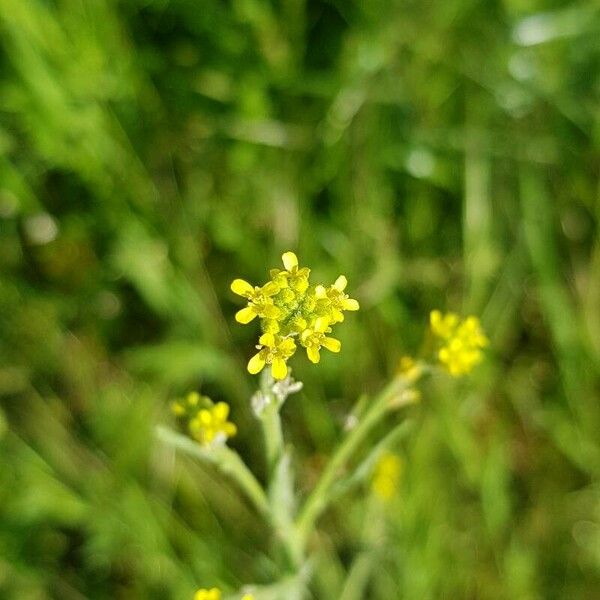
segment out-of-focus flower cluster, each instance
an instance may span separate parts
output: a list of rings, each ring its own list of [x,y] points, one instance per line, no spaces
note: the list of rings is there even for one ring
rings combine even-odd
[[[448,313],[444,316],[439,310],[435,310],[430,313],[430,326],[433,333],[441,342],[437,354],[439,361],[451,375],[456,377],[470,373],[475,366],[483,359],[482,349],[486,347],[489,342],[482,329],[478,317],[470,316],[462,320],[454,313]]]
[[[224,444],[228,438],[237,434],[237,426],[228,420],[230,406],[224,402],[213,403],[211,399],[196,392],[191,392],[183,400],[175,400],[171,405],[173,413],[182,421],[187,428],[190,435],[204,447],[211,447]],[[209,596],[209,600],[213,598]]]
[[[197,591],[194,596],[194,600],[221,600],[222,596],[222,592],[218,588],[214,588],[208,589],[202,588]],[[240,600],[255,600],[254,595],[247,593],[242,596]]]
[[[196,592],[194,596],[194,600],[221,600],[222,594],[221,596],[221,591],[217,588],[213,588],[209,589],[200,589]]]
[[[248,371],[253,374],[259,373],[266,365],[270,365],[273,378],[279,380],[287,376],[287,362],[300,345],[304,348],[310,361],[314,363],[319,363],[321,347],[333,352],[339,352],[341,348],[340,341],[328,335],[335,324],[344,321],[344,311],[357,311],[360,304],[346,294],[347,279],[342,274],[331,286],[313,285],[309,282],[310,268],[299,266],[297,256],[292,252],[285,252],[282,257],[284,269],[271,269],[270,274],[271,280],[262,286],[253,286],[243,279],[234,279],[230,289],[247,300],[247,305],[236,313],[236,320],[244,325],[259,317],[263,334],[258,339],[257,352],[248,362]]]

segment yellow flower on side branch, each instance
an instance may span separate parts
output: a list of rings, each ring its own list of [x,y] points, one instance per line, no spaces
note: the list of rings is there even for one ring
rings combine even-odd
[[[360,303],[346,294],[347,278],[341,274],[331,286],[310,285],[310,268],[300,266],[297,256],[289,251],[282,255],[283,269],[271,269],[270,274],[271,280],[262,286],[254,286],[242,279],[234,279],[230,289],[247,300],[247,305],[236,313],[236,320],[245,325],[258,317],[261,322],[262,333],[257,346],[258,352],[248,361],[248,372],[257,374],[270,364],[273,379],[282,380],[287,376],[287,362],[296,352],[298,345],[304,347],[311,362],[316,363],[320,362],[320,351],[322,347],[336,353],[341,349],[340,341],[327,335],[335,324],[344,321],[344,311],[357,311]]]
[[[197,591],[194,596],[194,600],[221,600],[222,594],[221,596],[221,591],[217,588],[206,589],[202,588]]]
[[[438,350],[437,357],[441,364],[451,375],[456,377],[470,373],[477,364],[481,362],[483,356],[482,349],[486,347],[489,342],[482,329],[478,318],[470,316],[463,320],[453,313],[443,314],[437,310],[433,310],[430,315],[430,326],[434,335],[441,340],[441,345]]]
[[[174,415],[185,421],[190,435],[205,448],[225,443],[230,437],[236,436],[237,431],[236,425],[228,420],[230,409],[228,404],[224,402],[213,403],[211,399],[196,392],[191,392],[182,400],[176,400],[171,404]]]

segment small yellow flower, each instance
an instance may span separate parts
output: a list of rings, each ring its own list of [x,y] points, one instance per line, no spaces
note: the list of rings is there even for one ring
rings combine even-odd
[[[344,321],[343,311],[356,311],[360,308],[358,301],[349,297],[345,292],[348,283],[346,276],[340,275],[334,283],[327,290],[324,286],[320,285],[315,288],[315,295],[318,301],[325,305],[325,309],[329,311],[332,323],[340,322]]]
[[[306,349],[309,360],[315,364],[320,361],[320,348],[323,347],[335,353],[340,352],[341,348],[341,342],[334,338],[324,335],[332,331],[327,319],[321,317],[316,319],[313,328],[308,328],[303,331],[300,337],[301,343]]]
[[[236,320],[242,324],[247,324],[257,317],[271,319],[277,319],[281,314],[280,309],[274,305],[272,297],[279,292],[280,288],[275,282],[269,282],[261,287],[252,285],[243,279],[235,279],[231,284],[231,289],[234,293],[248,299],[248,305],[237,312],[235,316]]]
[[[218,588],[214,588],[208,589],[200,589],[196,592],[194,596],[194,600],[221,600],[221,592]]]
[[[469,373],[482,359],[483,355],[481,351],[489,342],[482,329],[478,318],[471,316],[461,321],[457,314],[451,313],[443,315],[437,309],[430,313],[430,324],[432,332],[443,341],[438,351],[438,359],[451,375],[457,377]]]
[[[255,600],[255,598],[253,594],[244,594],[241,599],[242,600]]]
[[[372,484],[372,491],[384,501],[390,500],[394,495],[399,485],[402,468],[402,460],[395,454],[388,453],[381,456],[375,468]]]
[[[282,261],[286,270],[272,269],[270,273],[273,281],[277,283],[280,287],[289,287],[301,294],[305,292],[309,286],[309,281],[310,269],[306,267],[299,268],[298,258],[295,253],[289,251],[282,254]]]
[[[284,379],[287,374],[287,368],[286,361],[296,352],[296,345],[294,341],[291,337],[287,337],[283,338],[275,333],[267,332],[260,336],[257,348],[260,351],[252,357],[248,363],[247,368],[251,374],[258,374],[267,364],[271,365],[271,373],[274,379],[279,380]]]
[[[216,404],[199,410],[194,418],[190,420],[189,429],[191,434],[201,445],[209,447],[215,444],[224,443],[227,439],[236,435],[237,431],[237,427],[231,422],[227,420],[229,415],[230,407],[224,402],[219,402]]]

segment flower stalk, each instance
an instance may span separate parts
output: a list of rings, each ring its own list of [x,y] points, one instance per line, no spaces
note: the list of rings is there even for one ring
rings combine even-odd
[[[375,399],[356,426],[350,431],[328,462],[316,486],[307,499],[297,521],[297,530],[301,547],[305,548],[308,538],[321,514],[327,509],[332,497],[332,491],[340,470],[374,428],[389,411],[400,407],[413,401],[413,395],[403,393],[417,380],[413,377],[409,378],[398,374],[392,381]],[[422,375],[419,371],[417,378]]]
[[[159,426],[157,430],[157,437],[162,441],[179,450],[197,458],[203,462],[214,466],[236,483],[240,489],[256,509],[267,521],[271,522],[271,511],[267,496],[261,485],[237,453],[225,445],[207,449],[185,436],[165,427]]]

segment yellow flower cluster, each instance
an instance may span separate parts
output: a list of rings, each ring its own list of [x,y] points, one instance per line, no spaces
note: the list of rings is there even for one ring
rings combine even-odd
[[[221,591],[217,588],[206,589],[202,588],[197,591],[194,596],[194,600],[221,600],[222,596]],[[241,600],[256,600],[252,594],[244,594],[241,598]]]
[[[401,459],[396,454],[386,453],[379,460],[375,468],[372,484],[372,490],[384,501],[390,500],[394,496],[399,484],[402,467]]]
[[[481,350],[489,344],[488,340],[481,327],[479,319],[473,316],[468,317],[462,321],[454,312],[443,315],[439,310],[433,310],[430,315],[430,323],[431,329],[435,336],[442,340],[437,355],[439,360],[451,375],[457,377],[469,373],[482,359],[483,355]]]
[[[194,596],[194,600],[221,600],[222,594],[221,596],[221,591],[217,588],[213,588],[209,589],[200,589],[196,592]]]
[[[224,402],[213,403],[211,399],[196,392],[191,392],[182,400],[177,400],[172,403],[172,409],[175,415],[186,421],[188,430],[191,436],[203,446],[208,447],[224,443],[227,439],[236,435],[237,431],[236,425],[227,420],[230,412],[229,405]]]
[[[271,269],[271,280],[262,286],[254,286],[242,279],[234,279],[230,289],[247,300],[247,305],[236,313],[235,319],[244,325],[259,317],[263,334],[259,337],[258,351],[248,362],[248,372],[258,374],[266,365],[270,365],[273,378],[279,380],[287,376],[287,361],[296,352],[298,345],[304,347],[310,362],[319,363],[321,347],[336,353],[341,349],[341,341],[328,336],[333,325],[344,320],[344,311],[357,311],[360,304],[346,294],[347,279],[343,275],[338,277],[334,284],[327,287],[320,285],[312,286],[309,280],[310,268],[300,267],[296,255],[292,252],[285,252],[282,257],[284,269]]]

